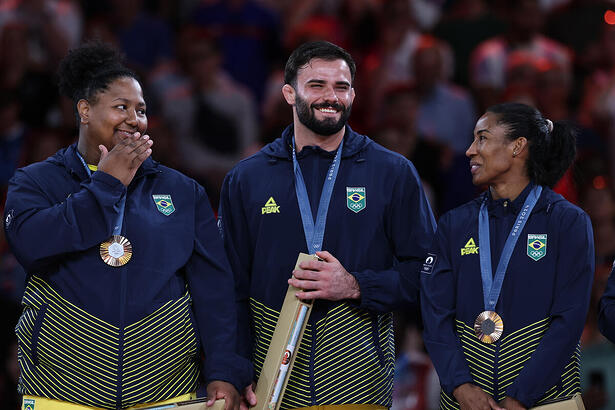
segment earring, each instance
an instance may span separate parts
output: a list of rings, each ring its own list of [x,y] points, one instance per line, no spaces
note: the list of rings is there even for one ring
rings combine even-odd
[[[518,155],[517,151],[513,151],[513,157],[516,157]]]

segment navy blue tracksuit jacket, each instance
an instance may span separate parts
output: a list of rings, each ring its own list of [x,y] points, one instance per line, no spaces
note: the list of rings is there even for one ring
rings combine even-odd
[[[498,401],[509,395],[529,407],[548,399],[566,396],[580,391],[578,342],[583,328],[588,308],[594,269],[594,246],[590,220],[584,212],[548,188],[544,188],[519,238],[512,255],[495,310],[503,320],[504,332],[495,344],[482,343],[475,335],[473,327],[476,317],[485,310],[479,258],[478,217],[481,202],[487,195],[489,219],[492,272],[495,272],[505,242],[517,216],[531,188],[531,184],[513,201],[491,199],[489,192],[441,217],[428,259],[421,270],[421,306],[425,328],[424,341],[440,378],[442,388],[441,407],[447,409],[460,408],[451,394],[456,387],[467,382],[477,384]],[[538,234],[545,246],[534,243]]]
[[[235,306],[232,298],[234,282],[205,190],[191,179],[150,159],[145,161],[128,187],[105,172],[94,172],[90,178],[77,156],[75,144],[60,151],[48,160],[18,170],[10,182],[5,211],[5,231],[12,250],[27,272],[28,280],[23,300],[24,311],[16,328],[21,375],[19,389],[21,393],[106,408],[119,408],[167,399],[196,390],[202,351],[205,355],[205,379],[230,381],[240,390],[251,380],[249,362],[235,354]],[[111,267],[103,262],[99,253],[100,243],[111,237],[121,198],[126,198],[122,234],[133,243],[132,259],[123,267]],[[167,195],[166,201],[157,203],[155,195]]]
[[[282,404],[282,408],[349,403],[372,403],[390,407],[394,361],[392,309],[418,302],[418,272],[433,236],[434,220],[415,169],[407,159],[389,151],[347,127],[343,143],[341,163],[329,207],[322,249],[330,252],[357,279],[361,292],[360,302],[316,300]],[[227,176],[223,187],[219,214],[227,251],[236,279],[239,314],[239,339],[245,356],[253,358],[256,372],[260,372],[298,254],[308,251],[294,185],[291,141],[293,129],[292,125],[275,141],[253,156],[239,163]],[[305,180],[312,211],[316,212],[325,175],[334,155],[314,147],[305,147],[297,156]]]

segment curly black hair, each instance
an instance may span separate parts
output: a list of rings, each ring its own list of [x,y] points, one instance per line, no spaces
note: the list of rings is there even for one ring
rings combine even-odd
[[[123,57],[115,48],[99,41],[87,42],[76,49],[71,49],[60,63],[58,73],[60,93],[72,99],[75,104],[82,99],[93,102],[100,91],[106,90],[111,82],[119,78],[129,77],[138,80],[136,74],[124,66]]]
[[[527,173],[531,181],[537,184],[553,187],[565,173],[572,163],[576,154],[576,131],[570,124],[560,121],[552,122],[552,130],[549,123],[537,109],[521,103],[504,103],[489,107],[486,111],[497,115],[497,123],[505,125],[507,138],[511,141],[523,136],[528,140],[529,154],[526,164]]]

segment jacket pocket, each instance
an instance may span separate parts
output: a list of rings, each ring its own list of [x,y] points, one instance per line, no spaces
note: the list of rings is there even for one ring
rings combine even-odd
[[[44,302],[40,307],[26,306],[23,311],[21,316],[15,328],[15,332],[17,337],[19,346],[25,355],[24,359],[27,360],[29,357],[33,365],[38,366],[38,343],[40,332],[48,305]]]
[[[383,367],[385,366],[385,360],[383,351],[380,343],[379,322],[379,318],[377,314],[372,314],[371,322],[372,328],[372,342],[374,346],[378,359],[380,366]]]

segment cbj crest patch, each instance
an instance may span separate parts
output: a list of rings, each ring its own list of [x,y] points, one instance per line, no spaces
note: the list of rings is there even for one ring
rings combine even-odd
[[[347,195],[347,208],[356,213],[361,211],[366,208],[366,187],[346,187]]]
[[[172,201],[171,195],[152,195],[154,203],[156,204],[158,211],[167,216],[168,216],[176,210]]]
[[[535,261],[537,261],[545,256],[547,252],[547,234],[528,234],[527,243],[527,255]]]

